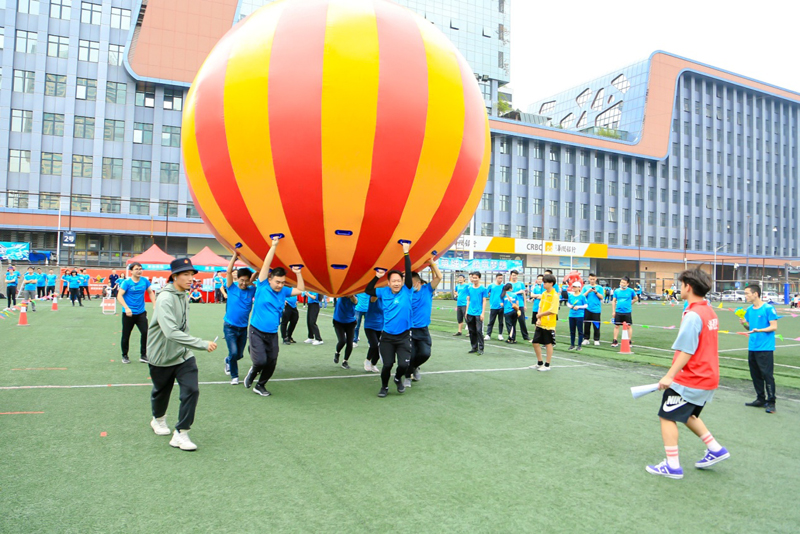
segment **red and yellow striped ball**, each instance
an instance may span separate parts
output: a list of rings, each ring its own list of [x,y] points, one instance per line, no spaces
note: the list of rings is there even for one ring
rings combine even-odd
[[[273,266],[303,265],[306,287],[334,297],[361,291],[373,276],[375,268],[401,268],[403,255],[399,240],[410,240],[413,268],[419,268],[435,253],[441,254],[454,242],[473,214],[485,187],[490,157],[490,137],[484,99],[470,67],[451,42],[433,25],[407,9],[385,0],[284,0],[261,8],[229,31],[210,53],[189,90],[183,122],[183,148],[187,177],[196,206],[220,242],[232,249],[239,242],[242,256],[258,269],[269,249],[270,235],[283,234]]]

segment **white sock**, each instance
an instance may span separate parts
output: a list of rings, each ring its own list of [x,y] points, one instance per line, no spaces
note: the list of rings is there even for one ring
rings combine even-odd
[[[714,438],[709,432],[702,436],[701,438],[711,452],[716,452],[721,451],[722,447]]]
[[[673,469],[680,468],[678,446],[665,446],[666,456],[667,462],[669,467]]]

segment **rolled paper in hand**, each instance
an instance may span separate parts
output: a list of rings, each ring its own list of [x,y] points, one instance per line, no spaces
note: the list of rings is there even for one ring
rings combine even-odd
[[[643,396],[656,391],[659,389],[659,383],[646,385],[631,387],[631,392],[634,399],[637,399]]]

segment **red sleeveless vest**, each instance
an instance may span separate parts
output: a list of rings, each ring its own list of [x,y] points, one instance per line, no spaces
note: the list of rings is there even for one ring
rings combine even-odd
[[[689,360],[682,370],[678,372],[674,379],[675,383],[687,387],[704,390],[715,390],[719,384],[718,328],[719,324],[717,316],[707,301],[703,300],[688,306],[684,313],[691,311],[698,314],[703,323],[696,352]],[[676,351],[673,362],[680,352]]]

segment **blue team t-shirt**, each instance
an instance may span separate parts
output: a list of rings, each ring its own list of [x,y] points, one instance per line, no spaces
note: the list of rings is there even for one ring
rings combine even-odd
[[[469,301],[467,313],[468,315],[479,316],[484,312],[483,308],[484,306],[483,299],[487,297],[488,294],[488,290],[486,286],[478,286],[477,288],[472,285],[470,285],[467,290]]]
[[[29,274],[26,273],[23,278],[24,290],[29,291],[35,291],[36,289],[39,278],[35,273]]]
[[[524,292],[525,288],[525,284],[522,282],[517,282],[512,284],[512,293],[516,293],[522,291],[522,293],[516,294],[514,296],[519,307],[525,307],[525,296]]]
[[[215,289],[219,289],[221,288],[223,284],[223,280],[221,277],[215,276],[214,277],[214,285]]]
[[[257,287],[254,299],[253,310],[250,325],[263,333],[277,333],[280,323],[280,318],[285,305],[286,299],[292,294],[292,287],[285,286],[279,291],[275,292],[266,280]]]
[[[297,296],[294,296],[287,298],[285,304],[286,305],[292,308],[297,308],[298,298]]]
[[[412,328],[421,328],[428,327],[431,322],[433,291],[431,284],[423,284],[419,290],[413,292],[412,299]]]
[[[47,279],[47,275],[43,273],[37,275],[37,287],[46,287]]]
[[[46,281],[46,285],[49,286],[55,286],[56,281],[57,279],[57,275],[53,274],[47,274],[46,276],[45,274]]]
[[[632,299],[634,298],[635,294],[634,290],[629,287],[625,289],[618,288],[614,291],[613,295],[617,302],[615,311],[618,313],[632,313]]]
[[[513,294],[513,289],[511,292],[507,292],[502,300],[503,302],[503,313],[508,314],[514,312],[513,304],[517,302],[516,296]]]
[[[768,328],[770,320],[778,320],[778,316],[773,306],[765,303],[757,309],[751,305],[745,312],[745,321],[749,324],[750,330]],[[750,333],[748,341],[748,347],[749,351],[775,351],[775,332],[760,333]]]
[[[503,308],[503,303],[501,297],[502,292],[505,282],[500,284],[490,284],[487,289],[488,290],[489,298],[490,309],[494,310],[498,310]]]
[[[76,275],[74,276],[70,275],[64,277],[64,281],[67,283],[69,288],[72,289],[76,289],[80,287],[81,281],[80,277]]]
[[[544,293],[545,289],[543,284],[535,284],[531,290],[531,295],[541,295]],[[540,299],[533,299],[532,311],[538,313],[540,305]]]
[[[123,297],[125,301],[130,309],[132,314],[140,314],[145,312],[145,294],[151,284],[147,278],[141,277],[137,284],[132,279],[126,279],[121,283],[120,287],[125,293]],[[69,286],[72,287],[72,281]]]
[[[78,276],[80,277],[81,281],[80,283],[81,287],[88,287],[91,276],[88,274],[79,274]]]
[[[581,293],[585,296],[588,306],[587,311],[593,313],[600,313],[603,297],[598,296],[595,291],[599,291],[603,294],[603,288],[599,285],[586,285]]]
[[[583,318],[586,310],[586,308],[574,309],[575,306],[587,306],[587,299],[583,294],[575,295],[572,293],[568,293],[568,302],[574,307],[569,310],[569,317],[574,318]]]
[[[456,286],[457,298],[456,305],[460,307],[467,305],[467,288],[471,285],[466,283],[462,284]]]
[[[390,287],[384,287],[376,289],[376,293],[378,297],[382,302],[382,307],[384,311],[384,322],[383,331],[391,335],[398,335],[411,329],[412,320],[411,322],[412,306],[412,296],[413,290],[403,285],[398,293],[393,293]]]
[[[20,275],[19,271],[14,270],[16,271],[7,271],[6,273],[5,280],[7,285],[17,285],[18,280]]]
[[[319,298],[318,293],[310,292],[306,292],[307,300],[307,304],[319,304]]]
[[[335,321],[346,324],[356,322],[355,309],[355,304],[347,297],[339,297],[336,301],[333,318]]]
[[[365,293],[361,293],[356,295],[358,302],[355,306],[355,311],[365,313],[368,309],[370,296]]]
[[[378,298],[373,302],[370,300],[364,321],[364,328],[374,330],[379,332],[383,330],[384,322],[384,317],[382,303],[382,299]]]
[[[247,327],[250,314],[253,306],[253,302],[256,292],[256,287],[250,286],[243,291],[236,282],[227,287],[228,297],[226,304],[226,312],[224,318],[224,322],[232,326],[243,328]]]

